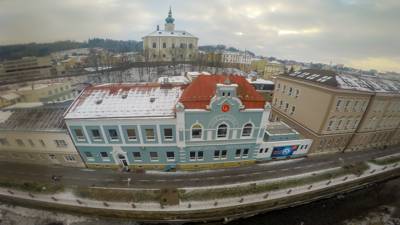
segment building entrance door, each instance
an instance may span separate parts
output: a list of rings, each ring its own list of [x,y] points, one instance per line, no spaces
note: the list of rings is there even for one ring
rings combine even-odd
[[[129,166],[128,165],[128,162],[126,158],[123,154],[118,154],[118,158],[120,163],[121,164],[125,167]]]

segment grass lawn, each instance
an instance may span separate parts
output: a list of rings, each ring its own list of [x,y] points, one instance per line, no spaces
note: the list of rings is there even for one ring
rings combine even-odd
[[[400,156],[390,156],[392,157],[387,157],[383,159],[376,159],[369,161],[371,162],[378,165],[385,165],[394,163],[399,162],[400,164]]]
[[[224,188],[218,188],[203,190],[198,190],[187,192],[183,191],[185,190],[180,191],[180,196],[181,200],[186,201],[196,201],[216,199],[223,198],[244,196],[244,195],[261,193],[299,186],[321,181],[331,179],[349,174],[360,174],[369,168],[367,164],[363,163],[359,163],[357,164],[347,165],[340,168],[336,170],[323,173],[315,175],[311,175],[307,177],[298,178],[294,178],[275,182],[262,184],[258,185],[252,184],[245,186],[234,187]]]
[[[47,183],[31,182],[24,182],[13,180],[0,180],[0,187],[13,189],[23,191],[34,193],[52,194],[56,193],[61,192],[64,190],[64,186],[60,184]]]
[[[113,189],[93,188],[83,187],[79,187],[74,190],[74,192],[78,197],[101,201],[127,202],[140,202],[153,201],[160,202],[160,190],[135,190]]]

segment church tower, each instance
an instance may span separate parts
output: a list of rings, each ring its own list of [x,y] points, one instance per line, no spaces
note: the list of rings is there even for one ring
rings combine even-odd
[[[166,21],[165,25],[165,29],[166,31],[170,31],[170,32],[174,31],[175,27],[174,20],[176,20],[172,17],[172,13],[171,6],[169,10],[168,17],[164,20]]]

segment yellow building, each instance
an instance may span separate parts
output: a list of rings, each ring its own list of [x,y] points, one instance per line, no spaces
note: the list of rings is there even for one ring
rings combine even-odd
[[[48,165],[58,165],[74,167],[85,167],[64,125],[63,114],[69,105],[64,103],[58,103],[44,106],[24,108],[11,108],[0,111],[0,117],[2,118],[0,122],[0,161],[26,163]]]
[[[289,74],[284,74],[276,78],[272,111],[272,120],[283,120],[307,137],[313,139],[314,143],[310,151],[312,153],[337,152],[347,150],[357,150],[374,147],[385,147],[399,142],[393,137],[398,133],[400,118],[400,91],[395,88],[400,86],[400,82],[392,81],[379,78],[336,73],[332,71],[307,69]]]
[[[0,75],[0,82],[20,82],[24,80],[30,80],[40,78],[45,78],[45,77],[49,78],[57,72],[53,69],[52,62],[50,57],[23,57],[25,58],[14,60],[6,60],[3,64],[3,68],[4,72]]]
[[[158,26],[156,30],[142,38],[143,42],[144,55],[145,61],[192,61],[196,59],[198,52],[198,38],[194,36],[188,32],[183,30],[175,30],[174,18],[172,16],[171,8],[168,15],[168,17],[164,20],[166,21],[164,30],[160,30]]]
[[[267,63],[266,63],[264,71],[263,78],[267,80],[273,80],[276,76],[281,74],[285,72],[285,65],[277,61],[271,61]]]

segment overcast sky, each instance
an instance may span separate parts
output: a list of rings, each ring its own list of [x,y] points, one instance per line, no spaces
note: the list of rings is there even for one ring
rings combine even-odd
[[[56,0],[0,0],[0,45],[33,42],[46,42],[60,40],[86,40],[92,37],[97,37],[127,40],[138,40],[155,29],[157,24],[163,26],[170,4],[177,29],[185,30],[199,37],[199,45],[214,44],[223,44],[249,50],[261,55],[308,62],[340,63],[358,68],[400,72],[400,0],[261,0],[157,0],[70,0],[66,1]]]

